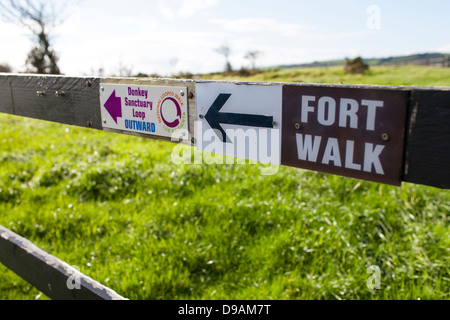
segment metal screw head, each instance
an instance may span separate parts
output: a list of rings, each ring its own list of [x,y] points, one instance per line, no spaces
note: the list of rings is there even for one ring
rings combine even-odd
[[[200,114],[199,117],[201,119],[205,118],[204,117],[204,116]]]
[[[295,129],[299,130],[301,127],[302,126],[298,123],[295,124]]]
[[[194,93],[190,91],[189,90],[188,97],[190,99],[192,99],[194,97]]]
[[[185,94],[184,90],[183,92],[182,90],[180,93],[181,96],[184,96]]]
[[[103,123],[106,124],[107,122],[107,120],[105,119],[103,119]]]
[[[390,138],[388,134],[387,133],[383,133],[381,136],[382,140],[384,141],[388,141]]]
[[[104,91],[106,89],[103,87],[101,87],[101,91]]]
[[[272,122],[273,127],[277,126],[277,122],[275,121]]]

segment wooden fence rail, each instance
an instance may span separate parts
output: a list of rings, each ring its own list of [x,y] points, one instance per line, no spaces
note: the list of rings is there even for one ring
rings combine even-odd
[[[60,300],[125,300],[120,295],[83,274],[78,270],[64,262],[42,250],[32,243],[0,225],[0,262],[2,263],[51,299]]]
[[[186,89],[188,115],[187,124],[192,145],[196,145],[198,133],[194,129],[194,121],[200,121],[198,111],[202,106],[197,106],[197,84],[222,84],[230,83],[239,87],[255,85],[268,87],[292,88],[305,88],[323,90],[352,90],[356,93],[367,92],[371,94],[379,92],[403,92],[406,98],[406,112],[404,149],[399,151],[402,155],[401,164],[401,181],[447,189],[450,187],[450,88],[424,87],[349,85],[300,84],[284,83],[256,83],[217,81],[129,78],[102,78],[28,75],[0,74],[0,112],[72,125],[127,134],[165,141],[172,141],[170,137],[107,128],[102,121],[100,91],[101,84],[125,84],[137,86],[160,86]]]

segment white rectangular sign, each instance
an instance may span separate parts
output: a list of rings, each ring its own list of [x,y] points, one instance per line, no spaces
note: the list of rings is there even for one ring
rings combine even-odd
[[[171,137],[174,132],[178,130],[186,130],[188,133],[188,112],[187,87],[168,87],[141,85],[111,84],[100,84],[100,94],[101,112],[103,128],[107,128],[124,131],[128,131],[164,137]],[[189,139],[187,133],[185,139]]]
[[[196,126],[197,148],[202,151],[265,163],[279,165],[281,154],[282,97],[282,86],[277,86],[224,83],[196,83],[197,101],[197,117]]]

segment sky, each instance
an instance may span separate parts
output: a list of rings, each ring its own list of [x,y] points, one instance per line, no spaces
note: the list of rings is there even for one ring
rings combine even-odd
[[[393,1],[359,0],[239,0],[126,0],[80,0],[67,8],[65,21],[52,29],[53,47],[60,57],[59,65],[63,74],[75,76],[98,76],[101,68],[105,75],[118,75],[121,69],[128,69],[134,74],[140,73],[170,76],[180,72],[203,73],[223,71],[225,66],[225,58],[215,50],[224,44],[231,48],[230,61],[233,68],[250,67],[250,61],[244,58],[248,51],[261,52],[256,61],[256,67],[267,67],[355,57],[372,58],[431,52],[450,53],[450,1],[444,0],[397,0]],[[15,73],[25,71],[25,59],[32,45],[30,32],[24,27],[2,21],[0,25],[0,63],[8,63]]]

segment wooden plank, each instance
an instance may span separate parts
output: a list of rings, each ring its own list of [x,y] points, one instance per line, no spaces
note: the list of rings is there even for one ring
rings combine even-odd
[[[57,76],[0,74],[0,112],[68,124],[159,140],[174,142],[171,138],[160,137],[153,135],[107,129],[102,126],[100,103],[100,83],[138,85],[149,85],[173,87],[188,87],[189,97],[188,102],[190,145],[196,145],[196,133],[195,129],[197,101],[195,92],[197,83],[232,83],[238,85],[288,86],[327,88],[356,89],[385,89],[405,92],[411,97],[408,103],[408,110],[406,140],[403,163],[403,172],[402,181],[449,189],[450,185],[449,136],[449,122],[450,88],[440,87],[418,87],[396,86],[362,85],[268,83],[224,81],[157,79],[143,78],[95,78],[85,77],[80,78]],[[63,94],[54,95],[58,92]]]
[[[433,90],[415,89],[411,93],[408,115],[408,121],[409,125],[407,135],[405,156],[404,175],[403,180],[407,182],[426,185],[446,189],[450,189],[450,90]]]
[[[0,262],[17,274],[51,299],[60,300],[126,300],[112,290],[93,280],[62,261],[40,249],[32,243],[0,225]]]
[[[170,142],[171,138],[136,133],[103,128],[100,109],[100,83],[139,85],[149,85],[171,87],[178,87],[183,86],[188,88],[188,100],[189,134],[192,139],[195,135],[194,124],[196,113],[195,81],[191,80],[156,79],[146,78],[101,78],[82,77],[78,78],[61,76],[41,75],[0,75],[0,112],[49,121],[125,134]],[[188,143],[193,145],[193,140],[189,139]]]
[[[9,76],[5,76],[4,75],[0,76],[0,112],[4,113],[13,114],[14,114],[12,95],[11,83],[9,82],[11,81]]]
[[[100,79],[96,78],[78,78],[58,76],[45,76],[28,75],[24,76],[12,76],[10,77],[15,115],[45,120],[72,125],[102,129],[99,102],[99,85]]]

